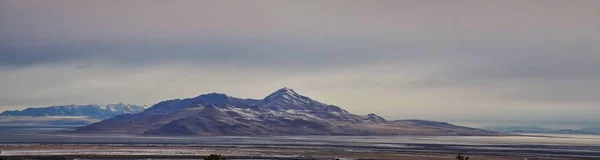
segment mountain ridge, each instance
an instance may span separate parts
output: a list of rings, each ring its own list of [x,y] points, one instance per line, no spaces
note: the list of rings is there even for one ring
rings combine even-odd
[[[21,110],[15,110],[3,111],[0,116],[29,116],[33,117],[54,116],[88,116],[94,118],[98,118],[103,119],[110,118],[117,115],[129,113],[137,113],[143,111],[146,107],[142,105],[135,105],[119,103],[117,104],[105,104],[107,105],[99,104],[75,105],[76,104],[42,107],[31,107]]]
[[[438,135],[494,135],[498,133],[473,128],[448,126],[444,127],[420,126],[413,123],[389,121],[375,114],[363,115],[353,114],[337,106],[325,104],[297,93],[292,89],[284,87],[270,94],[262,99],[248,99],[238,98],[219,93],[203,94],[193,98],[167,100],[158,103],[140,113],[122,115],[93,124],[76,129],[75,133],[119,133],[153,135],[199,135],[203,136],[226,135],[244,136],[253,135],[394,135],[415,134]]]
[[[505,132],[526,133],[537,133],[558,134],[600,134],[600,127],[589,127],[578,129],[563,129],[549,128],[534,126],[524,126],[526,125],[518,126],[513,126],[493,125],[490,125],[482,127],[482,129],[494,131],[499,132]]]

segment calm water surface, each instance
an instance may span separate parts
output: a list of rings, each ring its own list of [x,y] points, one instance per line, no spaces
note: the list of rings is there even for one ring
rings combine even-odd
[[[232,136],[192,137],[171,137],[149,136],[127,135],[101,135],[69,134],[55,133],[59,128],[22,129],[8,128],[0,128],[0,143],[68,143],[83,144],[87,143],[94,144],[100,143],[113,144],[193,144],[248,144],[279,145],[286,144],[290,145],[294,144],[301,145],[339,145],[384,146],[392,146],[401,147],[405,144],[442,144],[465,145],[538,145],[591,146],[600,146],[600,135],[569,135],[547,134],[529,134],[521,136],[503,136],[499,137],[481,136],[268,136],[254,137]]]

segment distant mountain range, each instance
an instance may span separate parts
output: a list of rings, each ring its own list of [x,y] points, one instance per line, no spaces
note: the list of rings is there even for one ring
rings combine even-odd
[[[117,115],[138,113],[144,110],[145,106],[125,104],[114,104],[102,105],[92,104],[90,105],[75,105],[55,106],[36,108],[29,108],[22,110],[5,111],[0,114],[0,125],[85,125],[89,124],[113,117]]]
[[[325,104],[299,94],[289,88],[283,88],[276,91],[262,99],[245,99],[232,97],[225,94],[215,93],[205,94],[193,98],[169,100],[158,103],[138,114],[124,114],[96,123],[75,129],[74,133],[114,133],[156,135],[229,135],[233,136],[264,135],[497,135],[501,133],[479,129],[457,126],[443,122],[438,122],[419,120],[409,120],[389,121],[375,114],[363,115],[355,115],[337,106]]]
[[[560,129],[546,128],[535,126],[508,126],[494,125],[492,126],[488,126],[482,127],[482,129],[500,132],[510,132],[531,133],[542,133],[563,134],[600,134],[600,127],[595,128],[593,127],[586,128],[580,129]]]

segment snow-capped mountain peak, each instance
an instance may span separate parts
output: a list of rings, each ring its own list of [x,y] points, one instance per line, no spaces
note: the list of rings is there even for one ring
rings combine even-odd
[[[292,89],[290,88],[284,87],[272,93],[263,99],[266,101],[272,100],[278,98],[292,99],[293,98],[300,98],[301,96]]]
[[[274,92],[268,96],[263,99],[264,103],[262,106],[264,108],[269,108],[274,109],[272,108],[285,109],[298,109],[302,110],[319,108],[326,105],[319,102],[313,100],[305,96],[300,95],[290,88],[284,87]]]
[[[346,113],[348,112],[336,106],[328,105],[299,94],[292,89],[285,87],[274,92],[262,100],[264,103],[258,107],[265,109],[290,110],[305,110],[320,111],[333,112]]]

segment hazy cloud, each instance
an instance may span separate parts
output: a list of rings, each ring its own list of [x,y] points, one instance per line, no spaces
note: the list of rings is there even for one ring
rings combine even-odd
[[[226,92],[235,96],[259,98],[280,87],[287,86],[327,103],[337,104],[351,111],[362,113],[377,112],[389,118],[423,118],[441,120],[452,120],[465,114],[472,118],[511,119],[547,121],[559,119],[575,121],[598,122],[598,118],[589,114],[600,111],[600,57],[600,2],[592,0],[563,1],[559,0],[495,1],[456,1],[449,3],[434,1],[256,1],[78,1],[63,0],[50,1],[0,0],[0,110],[37,106],[77,103],[114,103],[118,102],[152,104],[163,99],[189,97],[208,92]],[[556,115],[548,110],[570,109],[567,115]]]

